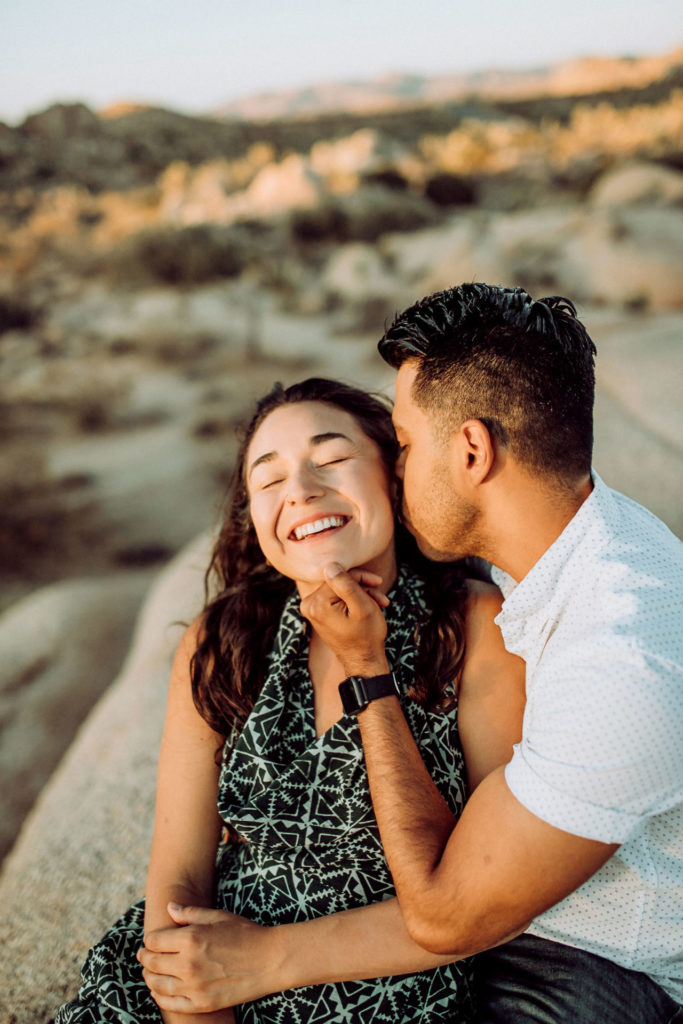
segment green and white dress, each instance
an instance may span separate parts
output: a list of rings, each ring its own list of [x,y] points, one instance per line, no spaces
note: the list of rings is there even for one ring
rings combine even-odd
[[[359,728],[355,718],[344,717],[318,738],[315,733],[313,691],[308,672],[308,640],[296,593],[286,602],[269,662],[268,678],[241,735],[225,757],[219,781],[218,806],[220,815],[245,841],[221,846],[218,852],[215,905],[265,925],[296,922],[383,900],[395,895],[371,804]],[[237,1017],[246,1024],[317,1024],[383,1022],[390,1024],[466,1024],[474,1018],[469,961],[427,971],[373,980],[311,986],[267,996],[238,1008]],[[144,904],[136,904],[90,952],[82,972],[82,986],[75,1001],[60,1008],[55,1024],[158,1024],[161,1017],[144,983],[135,954],[142,944]],[[458,735],[456,710],[429,713],[409,698],[404,698],[404,711],[427,768],[454,813],[460,813],[465,799],[464,765]],[[410,687],[416,658],[416,633],[426,613],[422,582],[402,568],[387,611],[387,656],[403,694]]]

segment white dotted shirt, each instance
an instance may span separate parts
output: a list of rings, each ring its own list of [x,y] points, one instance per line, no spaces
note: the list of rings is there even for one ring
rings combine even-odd
[[[683,544],[650,512],[609,488],[594,474],[594,490],[556,541],[518,585],[501,570],[491,570],[506,599],[497,618],[507,649],[525,659],[527,699],[522,739],[505,771],[507,784],[517,799],[540,819],[573,834],[623,846],[586,884],[532,922],[530,933],[596,953],[626,967],[648,974],[683,1004]]]

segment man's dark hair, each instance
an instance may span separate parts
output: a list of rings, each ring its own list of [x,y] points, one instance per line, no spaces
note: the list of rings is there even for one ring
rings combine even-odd
[[[569,483],[590,471],[593,439],[594,363],[595,347],[568,299],[556,296],[535,300],[522,288],[506,288],[479,283],[467,283],[425,298],[400,314],[378,344],[381,356],[396,369],[408,359],[420,360],[412,392],[414,400],[450,433],[468,419],[480,419],[487,427],[495,440],[530,469],[554,477],[558,482]]]

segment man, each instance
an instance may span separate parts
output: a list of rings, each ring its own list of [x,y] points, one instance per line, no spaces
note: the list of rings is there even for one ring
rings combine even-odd
[[[498,568],[492,571],[506,598],[498,620],[507,648],[527,661],[527,703],[523,736],[510,763],[481,781],[455,824],[417,754],[398,701],[382,682],[366,682],[390,671],[384,652],[384,620],[377,604],[351,576],[330,565],[326,584],[301,605],[357,684],[346,710],[358,714],[375,811],[404,920],[393,902],[265,931],[219,912],[190,909],[178,920],[196,924],[223,964],[231,943],[234,978],[224,988],[239,1002],[282,987],[382,974],[388,934],[395,948],[404,948],[403,920],[412,939],[431,953],[462,956],[488,949],[482,958],[481,1023],[651,1024],[683,1020],[683,546],[658,520],[591,474],[594,347],[567,299],[535,301],[522,290],[470,284],[427,298],[400,315],[379,345],[382,354],[398,371],[394,417],[400,445],[404,516],[424,552],[436,560],[478,555]]]
[[[510,763],[481,782],[455,827],[409,744],[397,698],[374,700],[359,715],[375,812],[406,924],[413,938],[430,951],[467,953],[495,945],[526,930],[526,934],[485,955],[488,981],[481,996],[483,1021],[659,1022],[683,1019],[683,658],[683,546],[653,515],[607,488],[591,470],[594,347],[566,299],[533,300],[524,291],[471,284],[429,297],[401,314],[380,343],[380,352],[398,371],[394,417],[399,442],[405,519],[425,553],[438,560],[474,555],[488,560],[506,599],[497,620],[507,648],[527,661],[527,703],[523,737]],[[328,582],[337,600],[321,592],[307,612],[352,676],[374,677],[388,672],[376,611],[357,583],[332,566]]]

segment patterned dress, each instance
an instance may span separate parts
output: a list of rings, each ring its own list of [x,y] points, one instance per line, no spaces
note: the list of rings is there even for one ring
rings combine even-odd
[[[286,603],[270,659],[268,677],[254,709],[232,750],[226,753],[219,782],[218,810],[245,841],[219,848],[216,877],[216,905],[265,925],[301,921],[390,898],[394,893],[371,804],[359,728],[355,718],[345,716],[318,738],[315,733],[313,691],[309,676],[306,625],[299,612],[296,593]],[[320,1024],[386,1022],[390,1024],[467,1024],[473,1017],[468,961],[427,971],[372,980],[305,987],[264,997],[237,1009],[237,1018],[244,1024]],[[160,1015],[143,982],[135,953],[142,944],[144,903],[134,906],[90,952],[82,972],[82,986],[75,1001],[60,1009],[54,1024],[159,1024]],[[431,713],[404,697],[404,711],[428,770],[453,811],[459,814],[465,799],[464,771],[455,711]],[[403,693],[410,687],[414,668],[416,628],[426,612],[421,581],[402,569],[387,612],[387,657]]]

